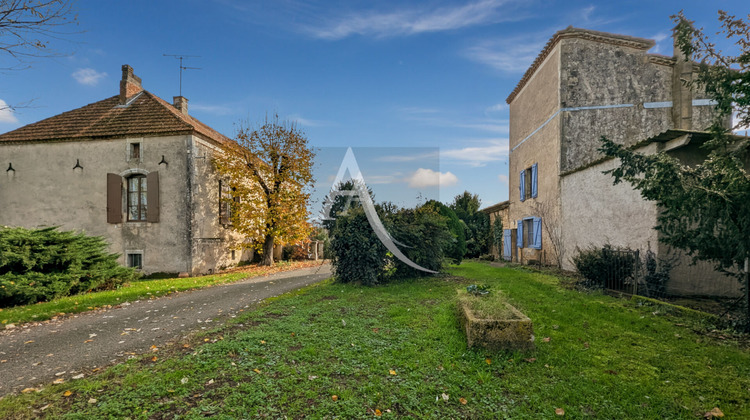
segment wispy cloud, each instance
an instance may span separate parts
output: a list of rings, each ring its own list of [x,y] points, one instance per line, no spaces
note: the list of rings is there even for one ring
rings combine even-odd
[[[317,127],[330,126],[335,125],[333,122],[321,120],[317,120],[305,118],[298,114],[292,114],[287,117],[288,121],[292,121],[302,126],[311,127]]]
[[[493,105],[485,109],[485,114],[488,114],[501,112],[509,109],[508,105],[504,103],[499,103],[494,105]]]
[[[423,124],[440,127],[469,129],[497,134],[507,134],[509,129],[508,120],[493,118],[464,118],[446,115],[446,113],[436,109],[426,109],[415,107],[403,107],[398,109],[401,118],[406,120],[419,122]]]
[[[81,68],[72,73],[72,76],[79,84],[91,86],[96,86],[99,82],[99,81],[107,76],[107,72],[98,72],[94,69],[90,68]]]
[[[499,174],[498,177],[499,182],[506,185],[509,183],[509,178],[508,176],[503,174]]]
[[[544,46],[551,33],[538,33],[536,34],[503,39],[483,40],[468,48],[464,53],[466,57],[472,60],[491,67],[496,70],[507,73],[522,73],[529,67]]]
[[[0,99],[0,123],[16,123],[19,121],[14,114],[13,110],[4,100]]]
[[[485,141],[485,145],[468,147],[453,149],[444,149],[440,151],[441,159],[451,160],[477,167],[485,166],[487,163],[501,161],[507,159],[509,152],[508,139],[490,139]]]
[[[413,154],[409,155],[390,155],[377,157],[372,160],[382,162],[396,163],[407,162],[423,161],[429,159],[436,159],[439,155],[438,151],[430,152]]]
[[[216,105],[197,103],[188,105],[191,111],[196,111],[214,115],[230,115],[235,113],[235,109],[231,107],[223,105]]]
[[[360,35],[380,38],[411,35],[422,33],[452,30],[466,27],[519,19],[519,15],[502,9],[513,2],[506,0],[479,0],[458,6],[442,7],[426,6],[387,12],[368,11],[348,14],[338,17],[319,26],[312,26],[305,28],[308,33],[317,38],[336,40],[341,39],[354,35]]]
[[[458,183],[458,179],[452,172],[444,172],[435,171],[431,169],[420,168],[411,175],[411,176],[407,178],[408,185],[413,188],[418,188],[438,186],[442,186],[442,187],[454,185]]]
[[[671,54],[669,47],[671,44],[671,42],[663,42],[666,40],[671,40],[670,34],[665,32],[660,32],[650,37],[656,41],[656,44],[650,52],[657,54]]]

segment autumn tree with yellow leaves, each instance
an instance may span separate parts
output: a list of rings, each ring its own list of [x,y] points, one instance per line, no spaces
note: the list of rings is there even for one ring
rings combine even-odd
[[[307,237],[310,231],[307,206],[313,182],[312,167],[315,154],[305,134],[294,122],[280,121],[277,114],[272,119],[266,118],[261,126],[253,128],[244,123],[240,125],[234,141],[227,145],[223,152],[214,156],[214,163],[221,177],[227,185],[227,194],[221,196],[229,206],[229,217],[233,229],[244,236],[259,251],[263,250],[261,265],[273,266],[273,249],[275,243],[294,243]]]

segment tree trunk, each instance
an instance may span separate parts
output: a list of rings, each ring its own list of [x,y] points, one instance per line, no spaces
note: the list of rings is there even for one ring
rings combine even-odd
[[[261,266],[272,266],[274,262],[273,260],[274,242],[274,237],[271,235],[267,235],[264,242],[263,249],[263,258],[261,262]]]

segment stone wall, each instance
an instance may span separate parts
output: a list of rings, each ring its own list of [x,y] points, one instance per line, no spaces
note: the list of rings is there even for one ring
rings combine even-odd
[[[504,225],[504,229],[516,229],[518,220],[529,217],[540,217],[538,206],[542,204],[555,211],[559,208],[560,134],[560,118],[556,114],[559,109],[559,87],[560,55],[557,49],[552,51],[519,93],[515,97],[510,105],[510,127],[509,192],[510,207],[508,213],[509,223]],[[520,201],[520,172],[536,163],[538,168],[538,197]],[[517,262],[525,262],[531,260],[554,263],[550,258],[548,247],[549,239],[547,232],[543,230],[541,250],[529,248],[515,248],[514,253]]]
[[[130,252],[143,253],[143,272],[188,272],[191,264],[188,243],[188,197],[186,193],[186,159],[187,135],[163,137],[142,137],[121,139],[60,142],[35,142],[8,144],[0,144],[0,154],[5,165],[11,162],[15,171],[0,172],[0,225],[28,227],[57,226],[65,230],[75,230],[104,237],[111,245],[111,252],[121,254],[120,263],[126,264],[125,253]],[[122,223],[113,224],[107,223],[107,174],[150,173],[158,170],[160,189],[160,216],[158,222],[126,222],[125,180],[122,185]],[[141,142],[141,159],[128,159],[128,143]],[[163,155],[168,164],[159,164]],[[73,169],[77,162],[82,168]]]

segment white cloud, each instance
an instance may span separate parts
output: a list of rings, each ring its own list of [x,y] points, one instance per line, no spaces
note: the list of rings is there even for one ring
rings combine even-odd
[[[409,187],[416,188],[438,186],[451,186],[457,184],[458,178],[453,173],[449,172],[444,173],[423,168],[419,168],[414,174],[407,178]]]
[[[302,126],[313,127],[317,127],[330,126],[335,124],[328,121],[308,119],[303,117],[298,114],[292,114],[287,117],[288,121],[295,122]]]
[[[10,107],[4,100],[0,99],[0,123],[17,123],[18,121],[13,111]]]
[[[194,104],[189,104],[190,110],[195,111],[204,112],[209,114],[218,115],[229,115],[234,113],[233,109],[227,106],[219,105],[213,105],[196,103]]]
[[[96,86],[100,80],[107,76],[107,72],[98,72],[94,69],[90,68],[81,68],[72,73],[72,77],[79,83],[85,85],[92,86]]]
[[[509,153],[508,139],[492,139],[487,141],[487,145],[468,147],[457,149],[449,149],[440,151],[441,158],[446,159],[461,161],[475,167],[483,166],[490,162],[500,161],[506,159]]]
[[[499,174],[498,177],[499,182],[506,185],[509,183],[509,178],[508,176],[503,174]]]
[[[385,156],[377,157],[373,159],[374,161],[399,163],[402,162],[412,162],[417,161],[437,158],[439,155],[437,151],[433,152],[429,152],[409,155],[389,155]]]
[[[511,73],[521,73],[526,71],[543,48],[550,33],[539,34],[496,40],[488,40],[482,41],[464,51],[467,58],[486,65],[502,72]]]
[[[517,20],[520,16],[516,13],[504,13],[499,9],[510,2],[506,0],[479,0],[461,6],[443,7],[425,7],[379,13],[370,11],[351,14],[339,18],[321,27],[308,27],[306,31],[318,38],[329,39],[341,39],[355,34],[380,38],[459,29],[464,27],[494,23],[502,21]]]
[[[492,113],[504,111],[508,109],[510,107],[506,104],[504,103],[500,103],[493,105],[485,109],[485,113]]]

